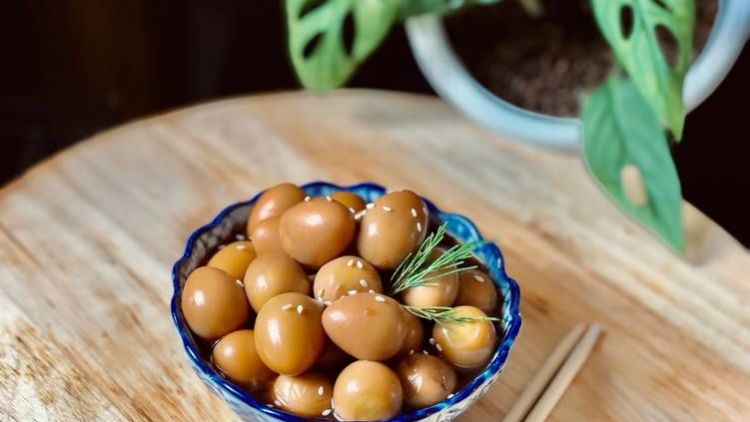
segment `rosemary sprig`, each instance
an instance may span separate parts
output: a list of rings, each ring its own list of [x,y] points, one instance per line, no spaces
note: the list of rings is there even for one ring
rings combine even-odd
[[[499,321],[500,319],[496,317],[477,317],[461,316],[456,313],[455,308],[439,306],[437,307],[418,307],[406,305],[401,306],[408,312],[422,319],[429,320],[441,325],[452,324],[460,324],[482,321]]]
[[[450,248],[436,259],[429,262],[434,250],[442,241],[446,233],[446,225],[444,222],[437,230],[426,238],[415,253],[411,254],[404,259],[394,272],[391,278],[392,290],[393,294],[397,294],[407,289],[424,285],[429,285],[430,280],[443,277],[450,274],[462,272],[476,268],[476,266],[462,266],[466,259],[471,258],[474,250],[482,245],[482,242],[476,241],[454,246]]]

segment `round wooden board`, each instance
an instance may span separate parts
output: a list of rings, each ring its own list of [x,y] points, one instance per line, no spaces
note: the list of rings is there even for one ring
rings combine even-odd
[[[391,187],[409,187],[434,200],[442,209],[467,215],[504,250],[510,274],[521,283],[524,324],[501,381],[462,420],[497,421],[508,410],[549,352],[576,322],[602,321],[606,334],[552,414],[551,420],[750,420],[750,254],[724,231],[689,205],[685,206],[692,259],[683,261],[622,215],[598,192],[577,156],[517,144],[481,129],[435,98],[370,91],[341,91],[327,96],[292,93],[234,99],[161,115],[100,134],[40,165],[0,191],[0,420],[25,420],[230,420],[236,417],[202,385],[189,366],[171,322],[168,305],[171,294],[170,267],[182,252],[187,236],[229,203],[237,202],[276,182],[326,180],[341,184],[372,181]]]

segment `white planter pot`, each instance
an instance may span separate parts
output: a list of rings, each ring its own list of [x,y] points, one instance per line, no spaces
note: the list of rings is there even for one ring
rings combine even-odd
[[[434,90],[443,98],[471,118],[494,131],[514,139],[562,149],[578,148],[581,137],[582,127],[581,120],[574,118],[564,118],[538,113],[520,108],[498,97],[484,87],[465,69],[450,43],[440,17],[433,15],[425,15],[407,20],[406,25],[408,38],[417,63]],[[687,109],[692,110],[708,97],[725,77],[736,60],[750,34],[750,0],[721,0],[713,28],[704,49],[694,62],[687,75],[683,93]]]

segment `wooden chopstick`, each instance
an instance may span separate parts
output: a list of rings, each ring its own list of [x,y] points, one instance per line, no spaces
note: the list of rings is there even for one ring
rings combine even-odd
[[[590,326],[572,351],[548,386],[538,400],[527,416],[524,422],[540,422],[545,420],[570,384],[585,362],[593,348],[600,335],[602,330],[601,325],[597,323]]]
[[[545,388],[558,370],[567,356],[569,355],[584,331],[584,324],[577,324],[556,347],[539,369],[521,395],[507,414],[502,422],[518,422],[522,420],[543,392]]]
[[[544,421],[561,397],[586,360],[601,333],[601,327],[598,323],[591,326],[584,332],[583,324],[577,324],[556,347],[533,378],[514,405],[505,417],[502,422],[535,422]]]

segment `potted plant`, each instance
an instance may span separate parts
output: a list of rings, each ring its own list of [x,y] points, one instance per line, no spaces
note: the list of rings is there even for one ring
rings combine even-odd
[[[696,9],[693,0],[589,0],[592,16],[615,60],[607,76],[584,97],[579,119],[550,116],[522,109],[502,99],[482,85],[465,67],[449,41],[441,17],[465,8],[493,3],[498,0],[286,0],[290,57],[301,83],[309,89],[324,91],[343,85],[385,37],[393,24],[405,21],[411,45],[421,69],[438,94],[487,127],[515,138],[561,148],[581,148],[585,162],[595,179],[620,208],[645,226],[681,254],[685,250],[680,184],[670,151],[670,143],[681,140],[686,112],[708,96],[728,71],[747,38],[750,28],[750,3],[746,0],[721,0],[712,36],[696,64],[691,70]],[[543,5],[537,0],[504,0],[521,2],[528,13],[539,13]],[[674,51],[664,52],[659,40],[664,34],[674,42]]]

